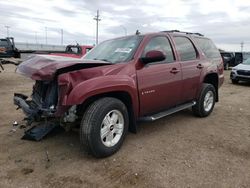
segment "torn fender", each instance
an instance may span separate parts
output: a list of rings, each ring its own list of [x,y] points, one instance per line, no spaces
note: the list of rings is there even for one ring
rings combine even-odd
[[[83,82],[74,87],[67,97],[68,98],[63,101],[63,105],[76,105],[81,104],[89,98],[89,97],[101,94],[112,92],[126,92],[130,95],[132,102],[133,107],[136,117],[139,110],[139,105],[137,93],[136,82],[132,77],[129,77],[125,75],[106,75],[108,76],[103,76],[94,78]]]

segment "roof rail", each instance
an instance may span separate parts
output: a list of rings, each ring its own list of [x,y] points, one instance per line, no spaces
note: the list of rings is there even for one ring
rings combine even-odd
[[[190,34],[201,36],[205,36],[199,33],[186,32],[177,30],[168,30],[166,31],[161,31],[164,32],[168,32],[177,33],[175,32],[179,33]]]

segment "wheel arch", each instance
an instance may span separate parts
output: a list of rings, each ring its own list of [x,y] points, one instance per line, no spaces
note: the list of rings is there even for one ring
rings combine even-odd
[[[95,101],[101,98],[107,97],[111,97],[116,98],[122,101],[126,106],[128,111],[129,117],[129,131],[135,133],[137,132],[136,119],[136,114],[134,108],[132,97],[128,92],[124,91],[112,91],[110,92],[102,93],[94,95],[89,97],[82,103],[77,106],[77,111],[79,115],[82,115],[86,110],[89,106],[91,104]]]
[[[211,84],[215,87],[216,95],[216,102],[220,101],[219,100],[218,87],[219,78],[217,73],[211,73],[207,74],[204,78],[203,83],[206,83]]]

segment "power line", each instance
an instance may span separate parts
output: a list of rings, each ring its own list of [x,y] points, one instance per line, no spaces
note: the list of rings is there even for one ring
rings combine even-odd
[[[98,17],[100,17],[99,12],[99,10],[97,10],[97,15],[92,19],[96,20],[96,46],[98,43],[98,29],[99,21],[100,21],[102,20]]]
[[[126,37],[127,35],[127,31],[126,27],[125,27],[122,25],[119,26],[122,27],[124,31],[125,35]]]

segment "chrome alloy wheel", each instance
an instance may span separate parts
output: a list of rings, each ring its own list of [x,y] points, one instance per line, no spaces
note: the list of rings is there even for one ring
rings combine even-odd
[[[117,144],[121,138],[124,130],[124,119],[123,115],[120,111],[116,110],[111,110],[113,111],[108,112],[104,118],[102,122],[100,133],[101,139],[103,144],[108,147],[111,147]]]
[[[207,112],[208,112],[212,109],[214,101],[214,93],[212,91],[208,91],[205,96],[203,106],[204,106],[204,110]]]

